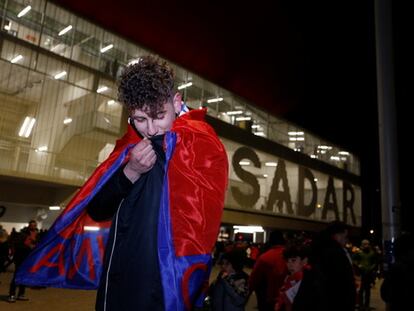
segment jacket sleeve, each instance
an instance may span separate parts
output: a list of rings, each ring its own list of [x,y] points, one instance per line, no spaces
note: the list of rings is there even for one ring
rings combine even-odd
[[[89,203],[87,207],[87,211],[90,217],[95,221],[104,221],[108,220],[113,217],[122,199],[126,197],[130,191],[133,185],[128,179],[123,172],[124,166],[121,166],[101,189],[93,198]]]

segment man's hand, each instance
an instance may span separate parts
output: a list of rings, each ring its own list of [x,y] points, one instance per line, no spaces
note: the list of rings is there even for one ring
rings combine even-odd
[[[145,138],[137,144],[130,152],[130,157],[129,161],[125,167],[123,171],[127,178],[133,183],[134,183],[139,179],[142,174],[147,172],[152,169],[156,161],[157,156],[152,146],[151,141]]]

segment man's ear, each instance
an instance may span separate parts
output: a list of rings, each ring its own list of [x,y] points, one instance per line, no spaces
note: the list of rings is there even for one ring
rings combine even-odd
[[[174,111],[177,115],[178,114],[181,112],[182,98],[181,94],[178,92],[174,95],[173,100]]]

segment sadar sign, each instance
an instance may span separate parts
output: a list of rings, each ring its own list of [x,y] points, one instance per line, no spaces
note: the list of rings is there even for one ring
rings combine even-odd
[[[310,217],[316,213],[318,206],[323,210],[319,214],[320,220],[332,219],[341,220],[356,225],[357,223],[354,207],[356,195],[354,187],[351,183],[341,180],[339,186],[335,187],[333,176],[323,175],[324,181],[323,186],[318,189],[318,184],[314,174],[310,169],[299,165],[290,165],[288,174],[286,161],[279,158],[273,176],[267,176],[271,181],[271,185],[266,187],[264,204],[258,209],[269,211],[275,211],[292,216]],[[233,173],[245,184],[249,185],[250,191],[243,189],[236,185],[233,185],[229,188],[234,199],[241,207],[257,209],[257,203],[264,189],[262,189],[258,179],[258,175],[251,172],[253,170],[262,169],[262,163],[258,155],[253,149],[244,146],[236,149],[232,157],[232,165]],[[247,161],[253,165],[249,168],[242,166],[243,161]],[[295,204],[292,204],[292,193],[295,193]],[[305,182],[309,184],[305,190]],[[336,179],[336,185],[338,185],[338,179]],[[343,190],[338,193],[338,189]]]

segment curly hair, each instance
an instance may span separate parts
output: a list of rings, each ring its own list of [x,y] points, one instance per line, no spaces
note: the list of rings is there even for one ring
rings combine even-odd
[[[158,58],[151,56],[145,56],[140,58],[138,62],[126,67],[119,80],[118,93],[119,100],[130,112],[136,109],[144,109],[149,116],[155,118],[157,114],[165,103],[173,98],[174,78],[174,70],[168,66],[167,62],[163,61]]]

